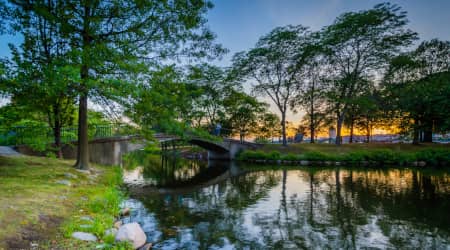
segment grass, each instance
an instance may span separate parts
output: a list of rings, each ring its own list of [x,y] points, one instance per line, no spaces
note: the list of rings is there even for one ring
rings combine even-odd
[[[92,166],[90,174],[79,172],[72,167],[74,163],[72,160],[61,160],[39,157],[8,157],[0,156],[0,218],[0,249],[20,248],[29,249],[31,243],[39,243],[39,249],[92,249],[98,247],[114,249],[129,249],[130,245],[124,244],[114,245],[113,238],[103,235],[105,230],[112,227],[115,218],[119,212],[119,206],[123,197],[122,193],[118,188],[122,180],[120,167],[105,167],[96,165]],[[69,237],[75,231],[91,232],[99,238],[99,242],[93,243],[84,243]],[[70,180],[71,186],[57,183],[62,180]],[[85,216],[89,216],[92,220],[86,220]]]
[[[395,144],[378,144],[373,143],[369,144],[347,144],[339,146],[326,144],[292,144],[285,147],[278,145],[266,145],[261,149],[253,151],[245,151],[240,154],[238,159],[243,160],[276,160],[299,161],[303,160],[314,161],[344,161],[348,163],[357,163],[364,161],[375,162],[385,164],[398,164],[402,165],[416,161],[424,161],[429,165],[437,166],[450,164],[450,145],[427,144],[423,145]]]

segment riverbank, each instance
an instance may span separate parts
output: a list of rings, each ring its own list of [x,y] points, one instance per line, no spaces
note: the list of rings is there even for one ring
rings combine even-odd
[[[128,248],[126,244],[114,245],[114,238],[104,235],[105,230],[111,228],[120,211],[119,207],[123,196],[118,186],[122,183],[121,169],[117,167],[105,167],[94,164],[89,171],[78,171],[72,167],[74,160],[62,160],[49,158],[24,156],[16,157],[0,156],[0,225],[0,249],[94,249],[99,246],[112,248],[119,247]],[[96,236],[98,240],[94,242],[85,242],[72,238],[72,233],[77,231],[90,233]]]
[[[410,166],[450,166],[450,145],[428,144],[417,145],[403,144],[380,144],[372,143],[370,144],[347,144],[339,146],[327,144],[291,144],[287,146],[268,144],[257,150],[247,150],[243,152],[238,156],[238,160],[263,164],[271,164],[275,163],[279,164],[308,166],[313,165],[324,165],[328,166],[335,165],[350,165],[367,166],[372,165],[376,166],[383,165]]]

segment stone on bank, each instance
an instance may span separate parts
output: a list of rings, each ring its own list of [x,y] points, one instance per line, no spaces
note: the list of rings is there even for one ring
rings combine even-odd
[[[128,223],[121,226],[118,231],[115,237],[116,242],[117,241],[128,241],[132,244],[135,249],[137,249],[142,246],[146,243],[146,236],[139,224],[134,222],[135,223]]]
[[[90,233],[80,232],[74,232],[72,235],[73,238],[75,238],[79,240],[86,241],[97,241],[97,237],[94,235]]]

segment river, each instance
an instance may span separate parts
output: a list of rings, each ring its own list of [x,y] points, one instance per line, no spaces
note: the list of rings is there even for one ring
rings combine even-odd
[[[132,208],[132,213],[123,222],[138,222],[143,228],[154,249],[361,249],[450,249],[450,169],[376,168],[338,168],[308,167],[254,166],[233,162],[210,162],[161,157],[138,153],[128,156],[124,163],[124,180],[129,188],[130,197],[123,205]]]

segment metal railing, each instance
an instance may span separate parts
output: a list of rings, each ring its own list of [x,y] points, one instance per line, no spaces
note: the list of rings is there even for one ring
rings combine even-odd
[[[0,129],[0,145],[8,146],[17,145],[53,144],[55,139],[53,129],[47,126],[17,126],[9,129]],[[95,139],[112,137],[125,135],[129,135],[128,126],[124,124],[101,124],[99,125],[89,125],[88,130],[88,135],[89,139]],[[65,143],[77,141],[78,137],[78,127],[63,127],[61,130],[61,142]]]

